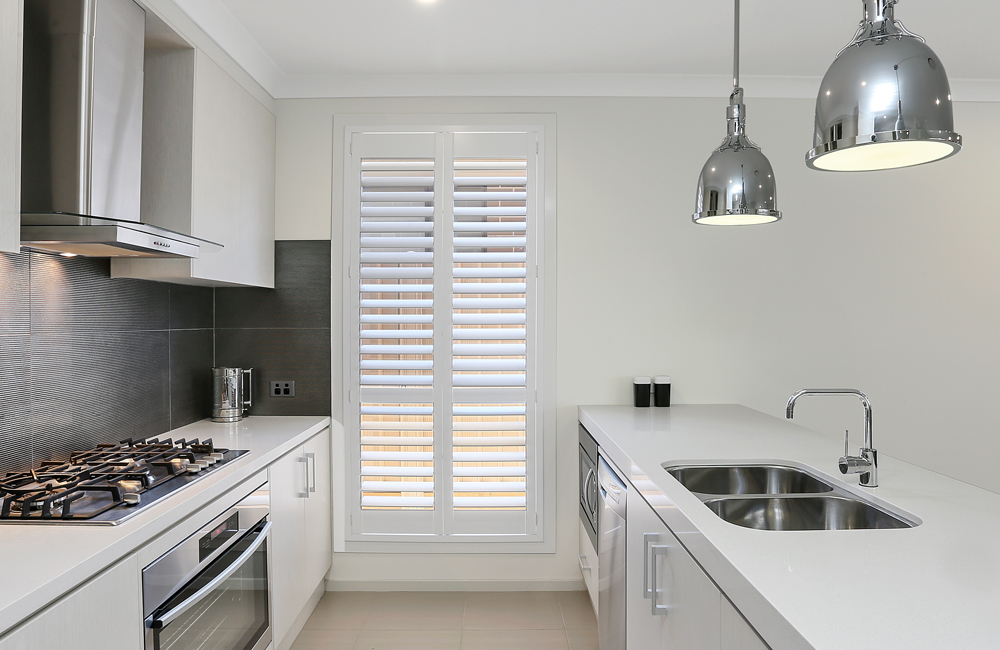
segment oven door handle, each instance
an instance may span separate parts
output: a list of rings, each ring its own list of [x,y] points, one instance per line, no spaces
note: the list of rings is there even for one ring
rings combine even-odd
[[[257,538],[232,564],[229,568],[178,605],[161,615],[152,617],[149,627],[153,629],[162,629],[171,623],[200,601],[205,596],[231,577],[259,548],[264,543],[272,523],[268,521],[256,534]]]

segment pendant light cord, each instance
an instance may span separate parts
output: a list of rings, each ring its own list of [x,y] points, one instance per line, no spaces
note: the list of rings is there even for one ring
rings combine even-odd
[[[740,0],[734,0],[734,65],[733,67],[734,89],[738,89],[740,85],[739,63],[740,39]]]

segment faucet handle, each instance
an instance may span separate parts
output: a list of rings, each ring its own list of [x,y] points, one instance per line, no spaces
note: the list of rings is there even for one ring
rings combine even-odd
[[[844,457],[848,457],[849,455],[849,430],[845,429],[845,446]]]

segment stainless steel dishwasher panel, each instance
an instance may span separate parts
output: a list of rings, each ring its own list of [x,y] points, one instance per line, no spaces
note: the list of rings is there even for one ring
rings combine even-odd
[[[598,521],[598,550],[599,554],[598,571],[598,608],[599,650],[625,650],[626,640],[625,566],[626,538],[626,485],[604,459],[600,457],[598,465],[598,474],[600,501]]]

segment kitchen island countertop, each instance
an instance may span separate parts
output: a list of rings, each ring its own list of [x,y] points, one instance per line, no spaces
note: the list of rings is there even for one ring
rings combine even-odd
[[[842,478],[836,464],[843,451],[843,441],[738,405],[679,405],[668,408],[636,408],[629,406],[580,406],[579,418],[610,459],[620,468],[727,596],[774,650],[794,649],[839,650],[852,647],[885,650],[1000,648],[1000,495],[880,454],[878,488],[859,488],[857,475]],[[661,467],[663,463],[702,462],[779,461],[808,468],[852,492],[921,522],[910,529],[817,531],[772,531],[748,529],[721,520]]]
[[[154,503],[120,525],[38,524],[5,524],[0,526],[0,635],[74,588],[136,550],[157,536],[211,503],[242,482],[250,478],[327,426],[341,427],[326,416],[253,416],[236,423],[224,424],[204,420],[162,434],[177,438],[212,438],[217,448],[246,449],[250,452],[211,472],[201,479]]]

